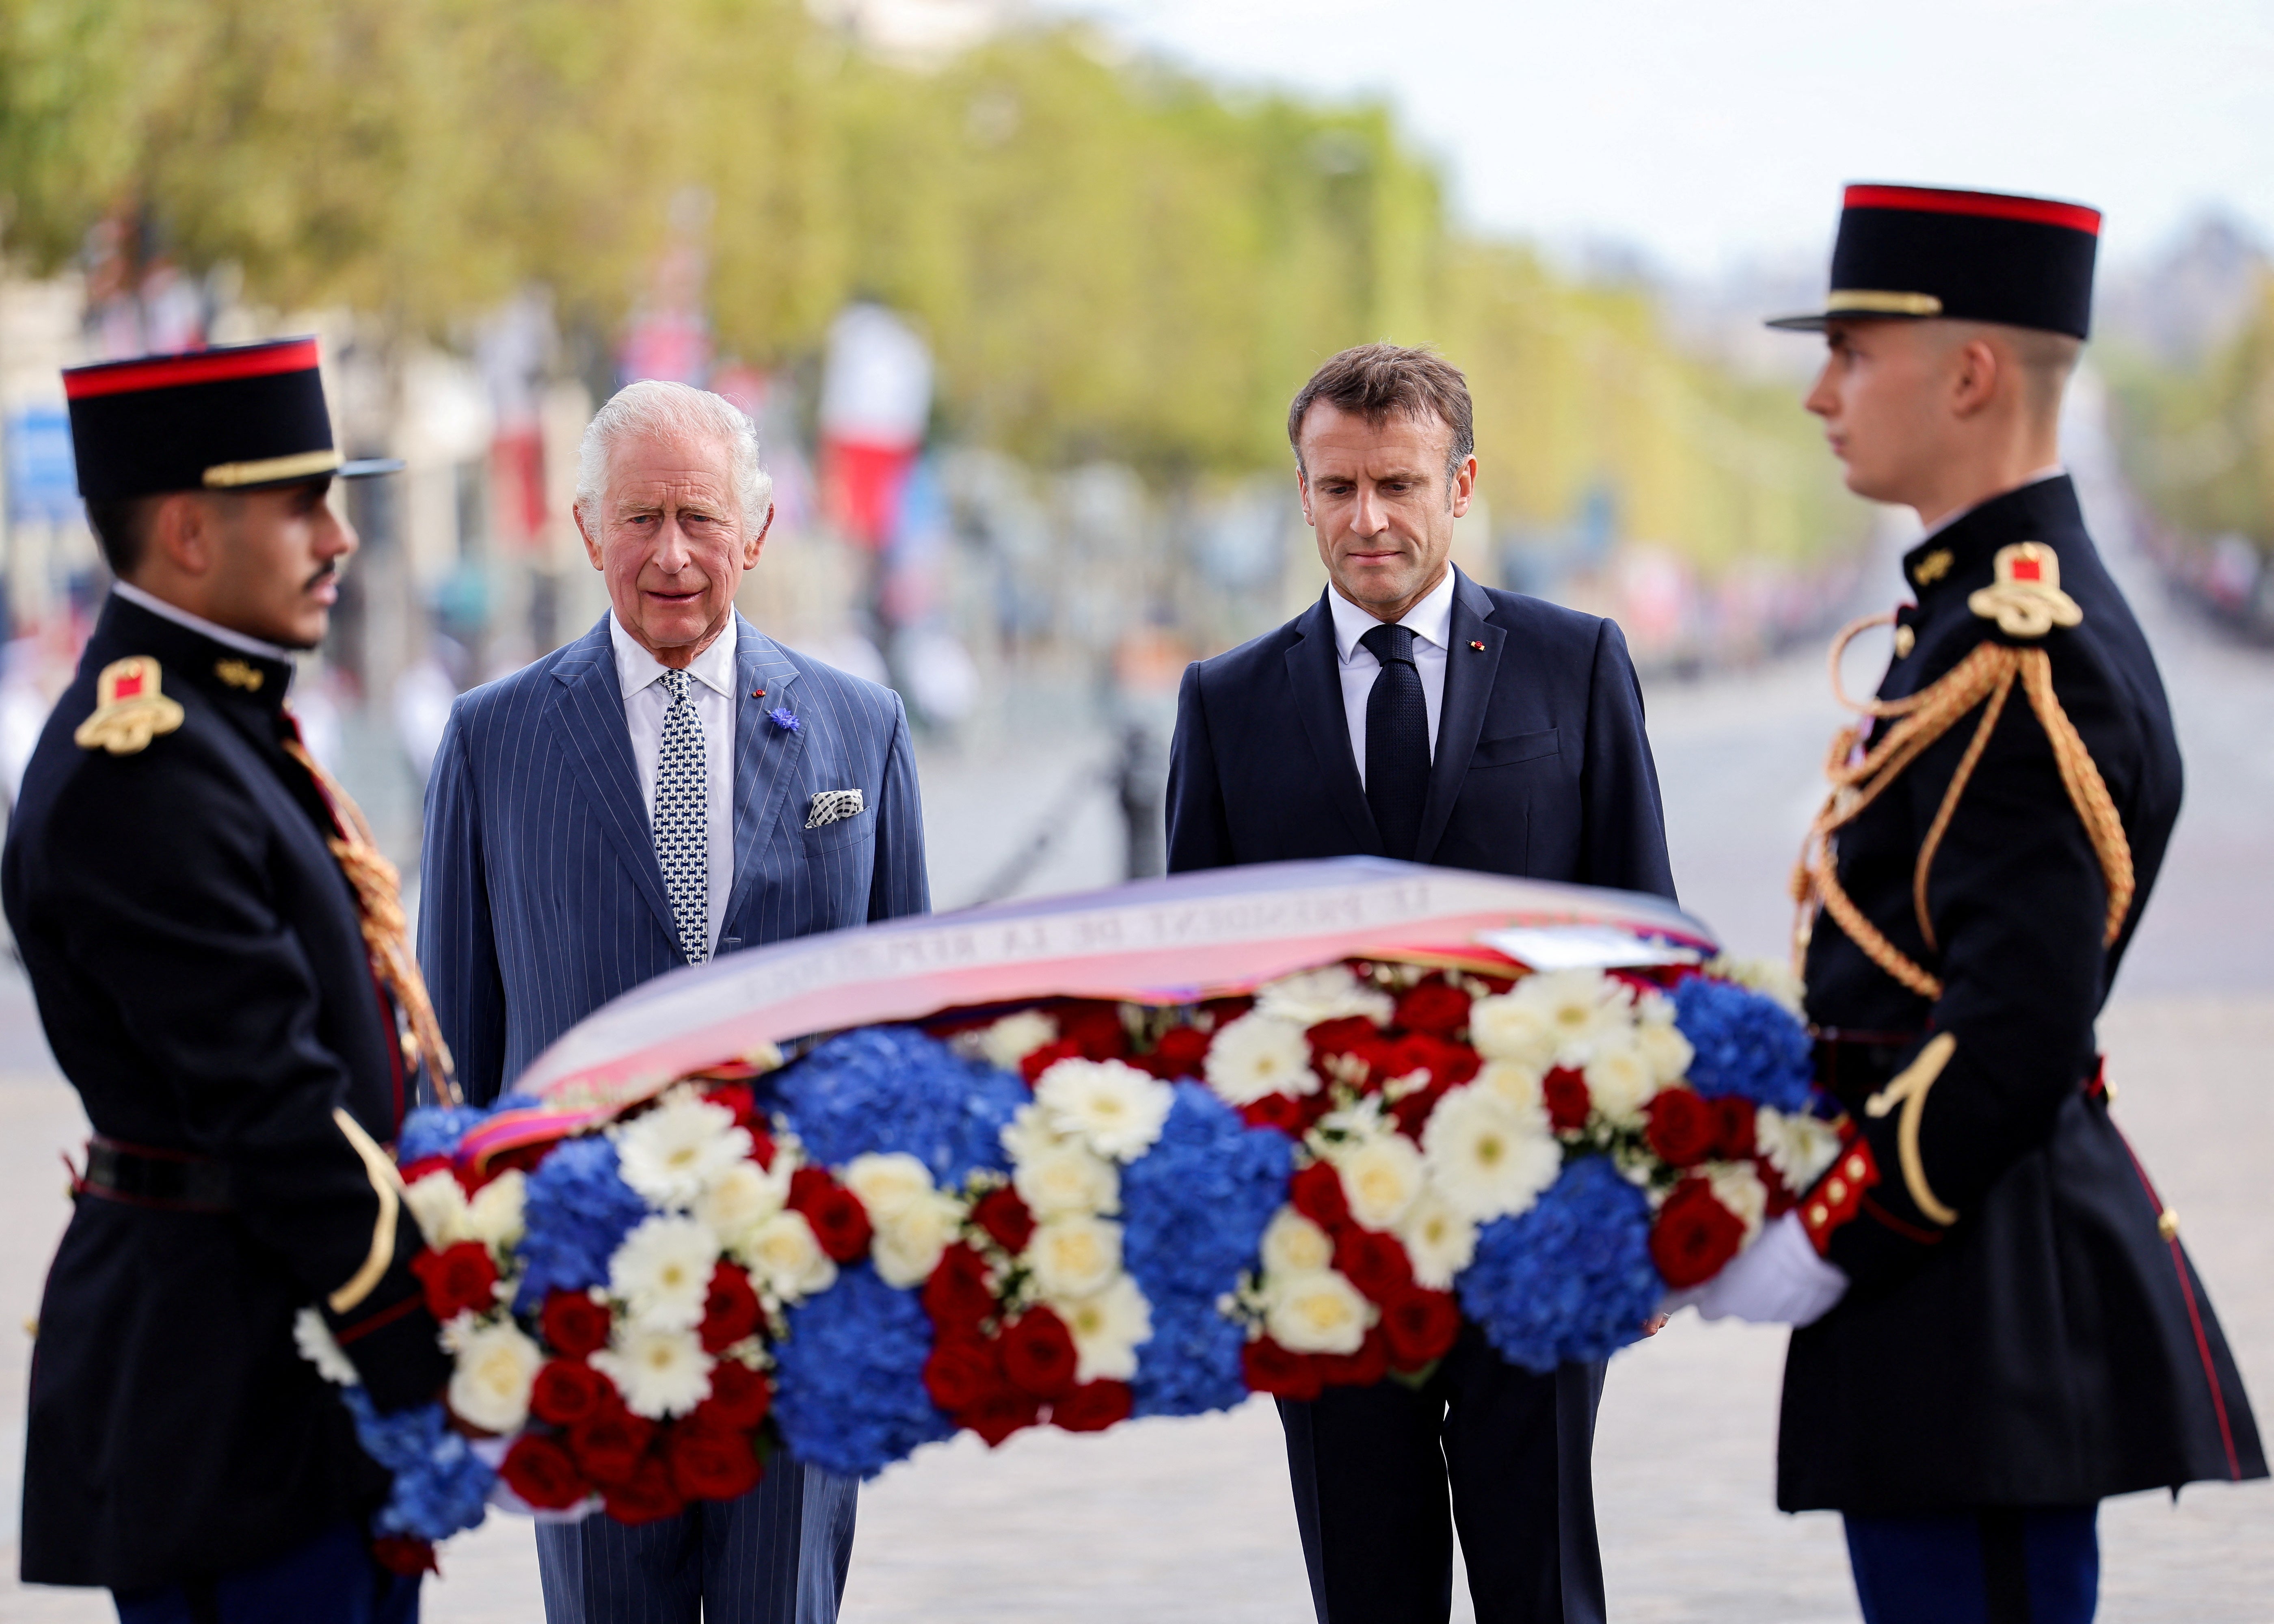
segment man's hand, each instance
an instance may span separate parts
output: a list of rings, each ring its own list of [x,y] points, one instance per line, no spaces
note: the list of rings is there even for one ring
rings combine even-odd
[[[1817,1253],[1796,1213],[1787,1213],[1691,1298],[1703,1319],[1736,1318],[1757,1323],[1784,1323],[1798,1327],[1813,1323],[1838,1303],[1849,1286],[1846,1274]]]

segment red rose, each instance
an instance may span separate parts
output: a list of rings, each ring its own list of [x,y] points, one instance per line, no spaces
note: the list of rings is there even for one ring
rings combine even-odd
[[[1024,1201],[1013,1188],[1005,1185],[990,1192],[974,1205],[972,1219],[981,1229],[1005,1250],[1014,1254],[1022,1252],[1031,1238],[1036,1224]]]
[[[1337,1233],[1333,1263],[1367,1298],[1384,1305],[1409,1292],[1413,1287],[1412,1266],[1404,1249],[1395,1237],[1351,1223]]]
[[[530,1410],[538,1419],[559,1426],[571,1426],[621,1404],[615,1389],[607,1377],[581,1361],[555,1358],[540,1366],[531,1388]]]
[[[540,1313],[540,1330],[545,1342],[552,1350],[568,1358],[582,1358],[606,1345],[610,1335],[613,1317],[609,1308],[585,1295],[556,1289],[547,1294]]]
[[[453,1171],[450,1157],[436,1154],[418,1159],[400,1168],[399,1175],[404,1186],[414,1184],[433,1173]]]
[[[663,1453],[675,1492],[689,1500],[723,1500],[734,1499],[756,1487],[763,1476],[763,1468],[747,1434],[689,1417],[670,1429],[664,1441]]]
[[[1294,1353],[1267,1337],[1246,1342],[1242,1351],[1243,1373],[1247,1386],[1254,1391],[1298,1402],[1317,1399],[1322,1386],[1316,1357]]]
[[[369,1547],[373,1559],[383,1569],[399,1575],[410,1576],[429,1573],[440,1574],[435,1547],[427,1541],[402,1536],[376,1536],[371,1539]]]
[[[923,1366],[922,1378],[928,1394],[936,1406],[953,1416],[977,1403],[985,1394],[1006,1384],[996,1344],[975,1337],[954,1336],[937,1339]]]
[[[656,1430],[652,1422],[628,1412],[619,1402],[571,1426],[568,1434],[569,1448],[576,1464],[586,1477],[603,1486],[628,1484],[644,1458]]]
[[[1381,1327],[1393,1366],[1409,1372],[1420,1369],[1450,1352],[1462,1325],[1459,1306],[1451,1293],[1414,1287],[1384,1305]]]
[[[747,1083],[736,1081],[716,1085],[707,1091],[705,1096],[707,1102],[727,1109],[734,1116],[735,1124],[755,1133],[763,1129],[764,1121],[758,1111],[754,1091]]]
[[[1094,1061],[1124,1058],[1128,1051],[1127,1034],[1116,1005],[1093,1003],[1064,1007],[1055,1011],[1061,1041],[1073,1043],[1080,1056]]]
[[[1020,1061],[1020,1070],[1025,1080],[1031,1086],[1036,1082],[1043,1072],[1061,1060],[1083,1057],[1080,1046],[1073,1041],[1062,1039],[1031,1051]]]
[[[1560,1133],[1584,1131],[1592,1109],[1591,1097],[1582,1073],[1570,1068],[1559,1066],[1550,1071],[1543,1080],[1542,1094],[1553,1131]]]
[[[1371,1386],[1386,1378],[1389,1367],[1387,1341],[1380,1326],[1369,1329],[1359,1350],[1351,1354],[1314,1356],[1322,1384],[1344,1386]]]
[[[1163,1080],[1201,1077],[1203,1072],[1205,1057],[1211,1043],[1210,1034],[1191,1026],[1174,1026],[1163,1034],[1152,1052],[1133,1062]]]
[[[1304,1098],[1284,1094],[1268,1094],[1239,1109],[1244,1123],[1248,1126],[1274,1128],[1291,1138],[1300,1138],[1329,1101],[1323,1092]]]
[[[568,1451],[552,1439],[525,1432],[514,1440],[498,1471],[511,1490],[531,1507],[552,1510],[566,1509],[584,1499],[591,1489],[577,1471]]]
[[[1098,1432],[1126,1419],[1133,1410],[1133,1391],[1126,1383],[1102,1379],[1078,1386],[1055,1401],[1051,1407],[1050,1423],[1069,1432]]]
[[[745,1270],[722,1259],[715,1267],[699,1328],[703,1348],[714,1355],[752,1335],[757,1329],[761,1316],[760,1304]]]
[[[1703,1098],[1688,1087],[1675,1086],[1661,1090],[1645,1104],[1645,1141],[1660,1160],[1675,1168],[1690,1168],[1705,1159],[1713,1148],[1716,1122],[1713,1111]]]
[[[1348,1016],[1315,1023],[1306,1033],[1316,1064],[1330,1056],[1356,1053],[1366,1056],[1381,1041],[1380,1029],[1366,1016]]]
[[[495,1305],[496,1270],[486,1246],[479,1241],[464,1241],[438,1251],[427,1250],[411,1259],[410,1267],[422,1284],[427,1310],[437,1321],[447,1321],[459,1312],[472,1310],[485,1311]]]
[[[855,1194],[837,1184],[824,1169],[805,1166],[793,1174],[787,1207],[804,1214],[824,1252],[840,1265],[855,1262],[866,1254],[871,1237],[871,1226],[865,1209]]]
[[[659,1521],[677,1515],[685,1507],[685,1500],[674,1485],[669,1467],[662,1458],[651,1455],[642,1456],[623,1483],[602,1486],[604,1504],[607,1515],[628,1526]]]
[[[1432,1085],[1441,1091],[1471,1080],[1481,1068],[1481,1059],[1475,1050],[1428,1032],[1411,1032],[1391,1042],[1385,1056],[1374,1063],[1386,1079],[1404,1077],[1419,1071],[1427,1073]]]
[[[1449,1086],[1432,1081],[1412,1092],[1403,1094],[1389,1105],[1389,1113],[1400,1132],[1418,1142],[1435,1106],[1449,1090]]]
[[[772,1387],[767,1377],[732,1358],[717,1361],[711,1372],[711,1395],[692,1411],[693,1418],[734,1432],[747,1432],[762,1425],[771,1407]]]
[[[1708,1101],[1713,1112],[1714,1126],[1713,1155],[1717,1159],[1739,1160],[1753,1155],[1757,1148],[1756,1128],[1756,1107],[1753,1101],[1738,1095],[1725,1095]]]
[[[1468,994],[1439,980],[1433,979],[1416,985],[1397,1000],[1393,1024],[1412,1032],[1427,1033],[1449,1040],[1467,1025],[1472,999]]]
[[[1654,1264],[1669,1288],[1682,1289],[1703,1283],[1714,1276],[1737,1252],[1744,1237],[1744,1224],[1713,1196],[1709,1182],[1693,1176],[1682,1180],[1660,1207],[1648,1243]]]
[[[1078,1357],[1072,1335],[1061,1318],[1048,1306],[1035,1306],[1003,1327],[999,1340],[1001,1365],[1010,1380],[1029,1394],[1047,1400],[1059,1397],[1074,1388]]]
[[[956,1423],[983,1438],[991,1448],[998,1446],[1017,1431],[1039,1424],[1042,1402],[1033,1395],[1005,1382],[988,1388],[971,1404],[953,1413]]]
[[[1290,1184],[1289,1199],[1299,1214],[1332,1233],[1350,1221],[1347,1201],[1337,1171],[1332,1164],[1320,1160],[1293,1175]]]
[[[976,1334],[984,1321],[996,1312],[997,1298],[985,1258],[974,1247],[962,1242],[947,1246],[922,1289],[922,1303],[935,1327],[942,1331]]]
[[[1755,1171],[1763,1183],[1766,1194],[1765,1218],[1774,1219],[1793,1209],[1799,1204],[1798,1197],[1790,1190],[1774,1167],[1762,1157],[1753,1162]]]

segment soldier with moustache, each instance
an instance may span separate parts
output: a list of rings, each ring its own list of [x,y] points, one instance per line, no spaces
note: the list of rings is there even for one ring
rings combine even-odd
[[[1701,1312],[1792,1324],[1777,1453],[1781,1508],[1840,1510],[1866,1624],[2085,1624],[2097,1604],[2097,1504],[2109,1496],[2268,1473],[2240,1377],[2176,1223],[2113,1122],[2094,1026],[2157,874],[2180,802],[2181,760],[2150,647],[2088,534],[2058,447],[2059,402],[2088,330],[2098,213],[2045,199],[1864,184],[1847,191],[1826,310],[1771,325],[1825,333],[1830,356],[1809,398],[1857,494],[1916,508],[1928,532],[1902,560],[1915,601],[1848,628],[1834,655],[1863,628],[1892,623],[1894,659],[1860,723],[1834,741],[1827,800],[1796,874],[1809,1018],[1818,1034],[1818,1080],[1849,1112],[1847,1139],[1812,1189],[1701,1296]]]
[[[449,1372],[409,1262],[421,1244],[386,1150],[427,1068],[446,1090],[448,1065],[404,933],[394,877],[350,804],[303,748],[286,700],[296,654],[321,640],[355,535],[327,506],[329,481],[400,465],[345,463],[334,447],[312,338],[82,367],[64,373],[80,489],[116,584],[30,763],[0,863],[0,888],[52,1050],[94,1129],[38,1319],[28,1407],[20,1570],[27,1583],[109,1587],[124,1624],[398,1624],[417,1618],[418,1576],[391,1570],[369,1530],[388,1480],[358,1446],[348,1410],[297,1345],[329,1333],[381,1411],[435,1397]]]

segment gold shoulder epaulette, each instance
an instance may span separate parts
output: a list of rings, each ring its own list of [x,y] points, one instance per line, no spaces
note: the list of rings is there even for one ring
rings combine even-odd
[[[154,737],[173,732],[182,725],[185,715],[179,703],[162,694],[160,662],[147,656],[134,656],[110,663],[98,676],[98,708],[74,731],[74,741],[82,749],[104,749],[116,756],[132,755],[145,749]]]
[[[2032,639],[2044,636],[2055,627],[2073,628],[2082,623],[2082,607],[2059,587],[2059,559],[2052,548],[2033,540],[2000,547],[1994,558],[1995,582],[1969,595],[1969,607],[1977,616],[1995,620],[2000,630],[2010,636]]]

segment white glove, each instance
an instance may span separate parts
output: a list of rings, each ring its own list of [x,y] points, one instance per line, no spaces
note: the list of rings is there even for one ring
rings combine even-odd
[[[1771,1224],[1753,1243],[1694,1296],[1694,1304],[1704,1320],[1736,1318],[1756,1323],[1784,1323],[1798,1327],[1811,1324],[1834,1307],[1849,1286],[1848,1275],[1817,1252],[1796,1212],[1789,1212]]]

